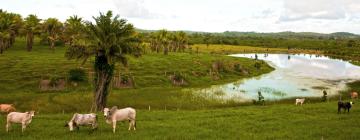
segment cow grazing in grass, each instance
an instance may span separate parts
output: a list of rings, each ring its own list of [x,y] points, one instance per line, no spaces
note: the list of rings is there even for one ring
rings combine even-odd
[[[93,113],[89,114],[81,114],[75,113],[72,118],[65,126],[65,127],[69,127],[70,131],[73,131],[75,127],[78,131],[79,130],[79,126],[91,126],[92,130],[96,130],[98,126],[97,121],[97,115]]]
[[[104,116],[106,119],[106,123],[111,124],[112,124],[113,128],[113,133],[115,133],[116,129],[116,125],[117,121],[129,121],[129,126],[128,130],[131,130],[132,127],[135,131],[136,129],[136,113],[135,109],[128,107],[129,108],[119,109],[115,106],[110,109],[108,108],[104,108]]]
[[[31,111],[29,112],[22,113],[18,112],[12,112],[7,115],[7,119],[6,130],[8,132],[10,128],[12,122],[13,123],[18,123],[22,124],[22,132],[24,132],[25,128],[30,124],[34,115],[35,111]]]
[[[15,112],[16,111],[15,107],[11,104],[0,104],[0,112],[6,113]]]
[[[298,105],[299,104],[303,105],[303,104],[305,100],[305,98],[301,98],[303,99],[296,99],[296,100],[295,104]]]
[[[352,102],[345,102],[339,101],[338,104],[338,113],[341,113],[341,109],[344,109],[344,113],[347,109],[348,113],[354,103]]]
[[[358,93],[356,92],[352,92],[351,94],[350,92],[350,97],[353,99],[358,99]]]

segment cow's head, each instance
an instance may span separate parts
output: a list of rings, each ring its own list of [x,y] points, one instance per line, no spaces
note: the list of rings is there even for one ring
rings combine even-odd
[[[109,108],[104,108],[104,117],[108,117],[112,115],[114,111],[118,110],[117,109],[117,106],[113,106],[110,110]]]
[[[110,112],[110,109],[108,108],[104,108],[103,113],[104,111],[104,117],[105,117],[109,116]]]
[[[69,130],[72,131],[74,130],[74,126],[75,124],[71,121],[67,123],[65,121],[65,126],[63,127],[69,127]]]
[[[356,104],[354,102],[350,102],[350,105]]]
[[[34,117],[35,111],[29,111],[31,112],[26,112],[32,117]]]

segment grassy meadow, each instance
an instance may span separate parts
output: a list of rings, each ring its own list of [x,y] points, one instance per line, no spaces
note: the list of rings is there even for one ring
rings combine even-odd
[[[260,61],[261,65],[260,70],[253,67],[257,61],[243,58],[234,58],[226,56],[224,52],[230,53],[277,52],[287,52],[287,49],[271,49],[243,46],[221,46],[222,50],[216,45],[194,45],[191,52],[181,53],[171,53],[167,56],[146,51],[142,57],[136,59],[130,56],[128,69],[120,69],[121,74],[129,74],[134,77],[136,84],[134,88],[120,89],[113,89],[108,99],[108,106],[117,105],[121,107],[131,106],[137,109],[137,132],[131,132],[127,130],[128,123],[119,123],[117,133],[113,134],[110,125],[106,124],[100,112],[99,114],[99,130],[89,134],[89,128],[82,127],[79,132],[69,132],[67,128],[63,127],[65,121],[69,120],[74,112],[89,113],[92,99],[92,88],[91,81],[80,83],[78,87],[69,86],[63,91],[40,91],[38,87],[41,79],[52,77],[66,77],[69,70],[74,68],[83,67],[90,74],[92,68],[91,61],[82,66],[76,61],[69,61],[64,56],[66,47],[57,47],[54,53],[47,46],[36,44],[30,53],[25,51],[25,41],[19,40],[15,45],[0,56],[0,103],[13,103],[20,112],[32,109],[38,111],[26,132],[22,134],[20,125],[14,125],[10,133],[5,133],[5,114],[0,115],[0,140],[23,139],[124,139],[254,139],[360,139],[360,133],[360,108],[355,105],[349,114],[337,114],[337,103],[335,98],[326,103],[312,102],[307,102],[302,106],[295,106],[292,101],[274,102],[269,103],[265,106],[259,106],[248,104],[243,104],[229,101],[225,103],[193,97],[191,93],[183,92],[183,88],[199,88],[234,81],[243,78],[257,76],[274,70],[270,66]],[[219,72],[221,79],[215,80],[208,74],[212,64],[218,61],[224,62],[225,70]],[[173,86],[168,78],[168,73],[182,73],[188,84],[183,86]],[[240,73],[232,69],[232,64],[239,64],[250,73],[247,74]],[[352,89],[358,90],[360,86],[358,82],[350,84]],[[195,53],[198,46],[200,53]],[[147,110],[150,105],[151,111]]]
[[[128,123],[118,123],[117,133],[113,134],[110,125],[106,124],[101,114],[99,112],[99,129],[90,135],[90,129],[85,127],[81,127],[79,132],[69,132],[68,129],[63,127],[65,120],[69,120],[72,114],[43,114],[39,112],[25,133],[21,134],[21,127],[18,125],[14,125],[11,132],[6,133],[4,128],[0,129],[0,139],[24,139],[28,140],[41,139],[138,139],[233,139],[300,139],[315,140],[319,139],[334,140],[342,139],[351,140],[359,139],[359,135],[360,129],[359,125],[360,117],[359,118],[360,108],[355,106],[349,114],[337,114],[337,103],[333,101],[331,102],[306,104],[302,106],[296,106],[293,104],[280,104],[265,106],[246,106],[230,108],[199,110],[194,111],[190,110],[171,111],[159,110],[154,111],[142,110],[137,110],[137,128],[136,132],[127,131]],[[5,126],[4,119],[0,119],[0,126]]]

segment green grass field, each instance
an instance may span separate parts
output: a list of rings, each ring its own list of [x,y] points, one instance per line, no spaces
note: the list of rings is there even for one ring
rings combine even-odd
[[[326,103],[322,103],[306,104],[302,106],[296,106],[293,104],[278,104],[266,106],[244,106],[232,108],[186,111],[182,110],[178,111],[172,111],[158,110],[154,111],[140,110],[137,111],[137,129],[135,133],[127,131],[128,123],[119,123],[117,133],[113,134],[111,126],[106,124],[101,114],[99,112],[99,129],[90,135],[90,128],[83,127],[77,132],[70,132],[64,127],[65,121],[71,118],[72,114],[36,114],[35,118],[25,133],[21,134],[21,126],[15,125],[10,133],[6,133],[4,127],[0,127],[0,139],[27,139],[31,140],[36,139],[142,139],[240,139],[301,139],[314,140],[318,139],[337,140],[341,139],[352,140],[357,140],[360,136],[359,118],[360,109],[356,105],[349,114],[337,114],[337,102],[330,102]],[[5,126],[4,121],[4,116],[0,121],[0,126]]]
[[[272,71],[271,67],[262,62],[260,71],[253,66],[257,61],[243,58],[234,58],[223,55],[224,51],[212,44],[208,49],[205,45],[194,45],[193,53],[172,53],[168,56],[148,52],[139,59],[130,58],[130,65],[128,71],[134,77],[136,84],[135,88],[125,89],[113,89],[108,99],[108,106],[116,105],[120,107],[132,106],[137,109],[137,132],[127,132],[128,123],[118,123],[118,133],[112,134],[110,125],[106,124],[101,113],[98,113],[100,125],[98,130],[93,133],[89,134],[89,128],[80,128],[80,132],[70,132],[64,127],[65,121],[69,120],[74,112],[89,113],[92,99],[92,87],[91,82],[80,83],[79,87],[69,87],[63,91],[42,92],[38,88],[39,79],[55,76],[66,77],[68,70],[81,66],[79,62],[66,60],[64,56],[65,47],[58,47],[54,53],[45,46],[37,44],[31,53],[25,51],[24,41],[18,40],[15,45],[0,56],[0,103],[13,103],[20,112],[33,109],[38,112],[26,132],[22,134],[20,125],[14,125],[10,133],[5,133],[5,114],[0,115],[0,140],[23,139],[145,139],[284,139],[338,139],[355,140],[360,138],[360,109],[357,101],[349,114],[337,114],[337,106],[336,97],[325,103],[321,103],[316,99],[311,99],[303,106],[295,106],[292,99],[278,102],[267,102],[265,107],[228,101],[226,103],[194,97],[191,93],[186,92],[182,89],[206,87],[215,84],[220,84],[237,80],[242,78],[255,76]],[[181,72],[189,84],[182,87],[173,86],[165,73]],[[220,46],[231,51],[227,53],[248,52],[265,52],[267,48],[262,48],[243,46]],[[221,78],[214,81],[208,74],[212,64],[217,61],[223,61],[225,65],[225,70],[220,72]],[[231,70],[231,65],[237,63],[249,71],[248,76]],[[360,90],[360,82],[350,84],[350,90]],[[83,66],[87,72],[91,72],[91,61]],[[269,49],[270,52],[287,52],[283,49]],[[195,53],[194,48],[199,46],[199,54]],[[121,72],[127,71],[121,68]],[[150,105],[151,111],[147,110]]]

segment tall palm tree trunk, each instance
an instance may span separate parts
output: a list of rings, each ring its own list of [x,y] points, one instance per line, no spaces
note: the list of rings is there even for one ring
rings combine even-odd
[[[164,55],[168,55],[169,50],[168,45],[164,45]]]
[[[54,51],[55,47],[55,41],[53,40],[52,39],[50,45],[51,43],[50,48],[51,49]]]
[[[33,41],[33,34],[34,33],[30,32],[28,33],[27,34],[27,38],[26,36],[27,42],[27,50],[28,52],[32,51]]]
[[[94,99],[95,111],[99,111],[106,107],[107,97],[109,93],[110,88],[110,84],[113,76],[114,65],[110,64],[108,64],[108,60],[107,59],[103,54],[104,53],[100,53],[96,56],[95,61],[94,67],[95,69],[95,74],[96,74],[94,78],[95,84]]]
[[[4,40],[0,39],[0,54],[4,53],[3,52],[3,41]]]

